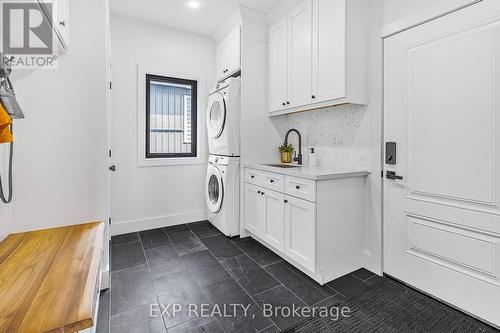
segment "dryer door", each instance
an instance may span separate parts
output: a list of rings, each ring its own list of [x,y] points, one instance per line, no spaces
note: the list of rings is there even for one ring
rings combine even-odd
[[[222,175],[219,169],[210,163],[207,171],[206,186],[206,196],[207,206],[209,210],[213,213],[218,213],[221,209],[224,195],[224,191]]]
[[[215,139],[221,136],[223,132],[226,121],[226,105],[225,100],[222,94],[218,93],[215,93],[210,96],[209,100],[209,104],[207,114],[207,129],[209,137]]]

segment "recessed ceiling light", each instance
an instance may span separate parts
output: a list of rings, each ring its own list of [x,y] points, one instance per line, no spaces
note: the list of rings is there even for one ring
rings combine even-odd
[[[200,3],[197,1],[190,1],[188,4],[189,7],[193,9],[196,9],[200,7]]]

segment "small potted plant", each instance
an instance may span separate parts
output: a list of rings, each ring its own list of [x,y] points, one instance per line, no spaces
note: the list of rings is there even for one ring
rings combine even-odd
[[[292,161],[292,154],[294,150],[294,149],[293,145],[289,144],[287,145],[281,145],[279,148],[280,156],[282,164],[283,163],[291,163]]]

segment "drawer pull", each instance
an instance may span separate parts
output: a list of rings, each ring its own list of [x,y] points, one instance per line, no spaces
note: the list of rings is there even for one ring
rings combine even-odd
[[[298,190],[301,188],[298,184],[296,187],[297,191]]]
[[[256,192],[259,194],[261,194],[261,191]]]
[[[251,175],[251,179],[254,179],[256,177],[253,175]]]
[[[273,181],[271,178],[270,183],[274,183],[274,179]]]
[[[265,195],[265,193],[263,192],[261,192],[261,195]]]
[[[288,200],[284,200],[285,205],[287,202],[288,204]]]

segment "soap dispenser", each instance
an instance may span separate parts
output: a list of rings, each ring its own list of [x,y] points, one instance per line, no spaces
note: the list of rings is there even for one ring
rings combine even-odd
[[[315,152],[315,148],[310,148],[309,151],[308,162],[309,160],[309,166],[318,166],[319,164],[319,160]]]

